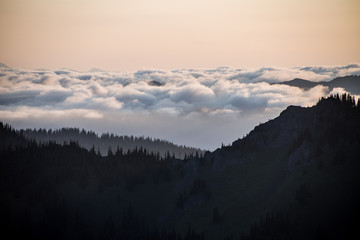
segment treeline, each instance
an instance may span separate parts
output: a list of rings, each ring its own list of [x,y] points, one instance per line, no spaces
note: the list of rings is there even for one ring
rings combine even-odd
[[[0,143],[0,151],[4,151],[9,149],[13,149],[20,146],[24,146],[28,144],[31,141],[28,141],[20,134],[15,131],[10,125],[6,123],[0,122],[0,138],[1,136]]]
[[[357,107],[360,108],[360,99],[359,97],[356,102],[356,99],[356,98],[347,93],[343,93],[345,94],[333,94],[326,98],[322,97],[319,102],[319,103],[323,101],[334,102],[343,103],[341,104],[349,106],[353,107]]]
[[[0,124],[1,138],[0,159],[0,183],[1,187],[0,210],[1,225],[14,237],[22,237],[42,239],[77,239],[81,238],[96,239],[156,239],[203,240],[205,235],[197,233],[192,227],[185,235],[174,230],[162,229],[147,223],[139,217],[131,207],[124,211],[122,216],[110,216],[99,230],[93,231],[86,215],[93,216],[97,213],[80,211],[78,206],[74,206],[74,196],[69,197],[65,193],[69,191],[66,186],[74,186],[86,192],[90,189],[97,188],[89,197],[94,198],[103,193],[105,188],[109,189],[114,186],[119,186],[130,193],[134,191],[138,185],[142,184],[149,180],[156,184],[170,181],[179,175],[174,176],[174,169],[181,161],[167,153],[165,157],[141,147],[125,151],[118,147],[114,152],[110,148],[108,155],[104,157],[93,147],[89,150],[83,148],[76,142],[71,142],[61,145],[54,142],[40,143],[33,141],[27,141],[8,125]]]
[[[158,152],[149,151],[141,147],[124,151],[119,147],[114,151],[109,147],[107,156],[102,156],[100,152],[93,147],[89,150],[81,147],[78,142],[71,141],[62,145],[52,141],[41,143],[27,140],[9,125],[5,124],[0,124],[1,139],[0,144],[0,195],[0,212],[1,224],[4,228],[6,233],[11,234],[14,238],[19,237],[42,239],[129,239],[204,240],[204,233],[198,233],[190,225],[186,233],[180,233],[173,229],[165,229],[148,223],[137,214],[135,209],[130,205],[120,216],[110,215],[97,230],[93,230],[87,216],[96,216],[96,212],[88,212],[80,211],[81,207],[74,205],[74,196],[67,196],[67,186],[74,186],[86,192],[96,187],[96,191],[91,193],[90,197],[95,198],[111,187],[118,186],[131,194],[140,185],[150,181],[155,185],[183,177],[184,169],[178,175],[179,164],[184,162],[167,152],[164,157]],[[196,183],[193,188],[202,187],[203,182]],[[120,192],[117,197],[119,200],[124,192]]]
[[[55,188],[65,182],[73,182],[85,189],[90,179],[97,179],[100,186],[112,186],[125,183],[129,186],[129,190],[133,190],[135,186],[144,182],[149,173],[153,174],[154,182],[164,181],[171,178],[170,173],[172,165],[180,161],[170,156],[161,157],[159,153],[149,152],[145,149],[139,149],[129,150],[125,153],[120,149],[103,158],[94,148],[87,150],[80,147],[78,143],[72,142],[64,145],[60,145],[53,142],[41,144],[34,142],[30,142],[25,147],[19,146],[13,149],[8,148],[0,152],[1,180],[6,186],[18,186],[10,191],[20,191],[26,187],[28,183],[41,182],[49,184]],[[170,176],[164,178],[163,175]]]
[[[89,150],[93,147],[98,150],[103,155],[107,155],[109,148],[114,149],[121,148],[125,151],[141,147],[154,152],[159,152],[162,157],[165,157],[168,152],[176,157],[176,158],[183,159],[191,155],[195,155],[197,151],[199,154],[203,154],[203,150],[191,147],[179,146],[171,142],[164,140],[154,138],[146,137],[122,136],[106,133],[99,136],[95,132],[91,131],[80,130],[79,128],[63,128],[55,130],[50,129],[48,130],[39,128],[41,129],[33,129],[19,130],[18,132],[23,135],[27,139],[36,141],[39,143],[45,143],[49,141],[54,141],[59,144],[68,143],[71,141],[79,142],[79,145]]]

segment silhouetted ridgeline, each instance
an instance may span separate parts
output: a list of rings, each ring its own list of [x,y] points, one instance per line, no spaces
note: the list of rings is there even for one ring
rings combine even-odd
[[[360,76],[354,75],[349,75],[351,76],[338,77],[328,82],[323,81],[319,82],[314,82],[302,79],[297,78],[290,81],[286,81],[278,83],[282,84],[301,88],[305,90],[307,90],[319,85],[326,86],[329,88],[329,92],[330,92],[335,88],[343,88],[348,92],[352,94],[360,94]]]
[[[163,157],[142,147],[126,151],[114,148],[106,157],[99,154],[96,148],[84,149],[79,142],[71,141],[61,145],[54,142],[39,143],[27,140],[22,132],[13,130],[9,125],[0,124],[0,223],[3,235],[10,234],[14,238],[21,237],[41,239],[182,239],[186,240],[219,239],[239,239],[244,240],[265,239],[346,239],[359,237],[358,227],[360,223],[360,102],[346,94],[332,96],[326,99],[321,99],[316,106],[306,108],[291,106],[282,112],[279,117],[258,126],[245,137],[204,156],[196,155],[183,161],[168,153]]]
[[[50,141],[54,141],[57,143],[62,144],[66,142],[74,141],[79,143],[79,145],[89,150],[93,147],[97,150],[99,150],[102,155],[107,155],[110,147],[113,152],[120,147],[124,151],[133,150],[140,147],[146,149],[155,153],[159,152],[161,156],[165,157],[169,153],[177,158],[183,159],[191,155],[199,154],[204,154],[203,150],[190,147],[176,145],[169,141],[147,137],[122,136],[106,133],[99,136],[93,131],[87,131],[76,128],[63,128],[58,130],[32,129],[20,130],[20,132],[25,138],[36,141],[40,143],[44,143]]]

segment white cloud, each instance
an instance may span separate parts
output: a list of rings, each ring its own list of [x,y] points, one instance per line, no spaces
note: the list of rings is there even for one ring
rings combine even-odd
[[[93,108],[104,109],[104,108],[113,109],[120,109],[123,107],[123,103],[116,100],[115,97],[105,97],[103,98],[95,98],[92,100],[94,103]]]
[[[23,121],[27,119],[42,121],[62,121],[63,119],[80,118],[98,119],[103,117],[103,114],[99,113],[98,111],[85,109],[69,109],[59,110],[48,108],[31,107],[23,106],[19,106],[21,107],[9,108],[0,110],[2,118],[5,119],[12,119],[16,121]]]
[[[285,85],[273,85],[272,83],[300,78],[316,81],[327,81],[339,76],[351,74],[360,74],[360,65],[346,65],[348,66],[279,68],[273,67],[254,69],[236,69],[225,67],[214,69],[184,69],[171,71],[155,70],[143,70],[132,73],[100,72],[82,73],[69,70],[54,71],[0,70],[0,121],[6,121],[18,127],[56,127],[69,126],[88,127],[99,132],[110,131],[120,134],[135,134],[166,138],[177,143],[197,146],[213,149],[223,142],[228,143],[245,134],[261,121],[263,122],[278,115],[280,111],[290,105],[311,106],[328,93],[327,87],[319,86],[307,91]],[[343,91],[334,88],[333,93]]]

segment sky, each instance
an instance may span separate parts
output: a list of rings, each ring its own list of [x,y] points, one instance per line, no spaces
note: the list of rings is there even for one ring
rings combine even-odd
[[[95,67],[110,71],[136,71],[140,69],[158,68],[167,70],[185,68],[215,68],[220,66],[243,67],[255,67],[274,66],[287,67],[308,65],[344,65],[360,61],[360,1],[355,0],[179,0],[52,0],[0,0],[0,61],[9,66],[29,69],[42,68],[56,70],[64,67],[84,71]]]
[[[0,68],[0,120],[11,124],[17,128],[45,128],[78,127],[102,133],[109,132],[166,139],[175,143],[212,150],[244,136],[259,123],[275,117],[289,105],[313,106],[321,97],[330,93],[326,87],[319,86],[308,91],[288,86],[271,84],[299,77],[313,81],[328,81],[336,77],[353,74],[360,75],[360,1],[354,0],[131,0],[0,0],[0,62],[11,68]],[[95,67],[106,71],[88,71]],[[345,89],[334,89],[336,93]]]

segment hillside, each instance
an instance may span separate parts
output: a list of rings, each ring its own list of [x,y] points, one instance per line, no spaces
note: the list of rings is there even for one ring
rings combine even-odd
[[[211,216],[211,210],[217,207],[223,216],[224,223],[216,227],[210,228],[209,235],[214,239],[225,238],[224,234],[231,228],[229,235],[238,236],[255,226],[273,224],[264,222],[267,215],[275,215],[280,212],[283,218],[287,217],[292,226],[282,226],[286,229],[271,234],[287,234],[290,227],[293,234],[284,239],[316,239],[318,235],[326,236],[325,240],[339,237],[347,233],[344,229],[353,227],[353,220],[360,211],[355,201],[360,201],[360,192],[359,188],[360,180],[358,173],[360,165],[360,153],[357,149],[360,145],[360,104],[356,107],[353,99],[345,95],[322,99],[315,107],[305,108],[291,106],[282,112],[279,117],[258,126],[245,137],[234,142],[231,146],[227,146],[206,155],[203,161],[207,162],[211,171],[202,170],[199,163],[197,171],[203,174],[204,179],[211,188],[213,198],[198,210],[187,214],[183,224],[191,219],[200,223],[195,227],[202,228]],[[250,234],[247,239],[252,239],[257,233]],[[264,230],[262,237],[266,237],[269,233]],[[329,222],[335,218],[339,221]],[[208,216],[207,220],[201,216]]]
[[[352,94],[356,94],[356,95],[360,94],[360,76],[347,76],[343,77],[338,77],[328,82],[323,81],[319,82],[314,82],[302,79],[297,79],[297,78],[290,81],[286,81],[278,83],[278,84],[282,84],[297,87],[306,90],[310,89],[318,85],[326,86],[329,87],[329,92],[330,92],[335,88],[344,88],[344,89]]]
[[[119,147],[125,152],[139,148],[147,149],[150,152],[159,153],[163,157],[167,154],[173,155],[177,158],[183,159],[190,155],[202,154],[205,152],[203,150],[190,147],[176,145],[171,142],[165,140],[141,137],[127,136],[121,136],[107,133],[99,136],[94,132],[90,131],[81,130],[77,128],[63,128],[58,130],[32,129],[20,130],[21,134],[27,139],[34,140],[39,143],[45,143],[51,141],[61,144],[65,142],[69,143],[71,141],[78,142],[79,145],[89,150],[94,147],[98,151],[104,156],[108,155],[109,150],[115,152]]]
[[[170,156],[162,158],[140,148],[126,153],[117,151],[108,156],[101,156],[94,150],[83,149],[75,142],[60,145],[53,143],[25,143],[20,133],[2,125],[1,136],[10,136],[17,144],[17,148],[0,147],[1,218],[6,229],[12,233],[41,238],[76,239],[81,238],[104,239],[294,239],[345,239],[358,236],[360,189],[360,151],[360,104],[347,94],[320,100],[317,105],[307,108],[290,106],[276,118],[258,126],[245,137],[212,152],[207,152],[203,158],[196,156],[185,161]]]

